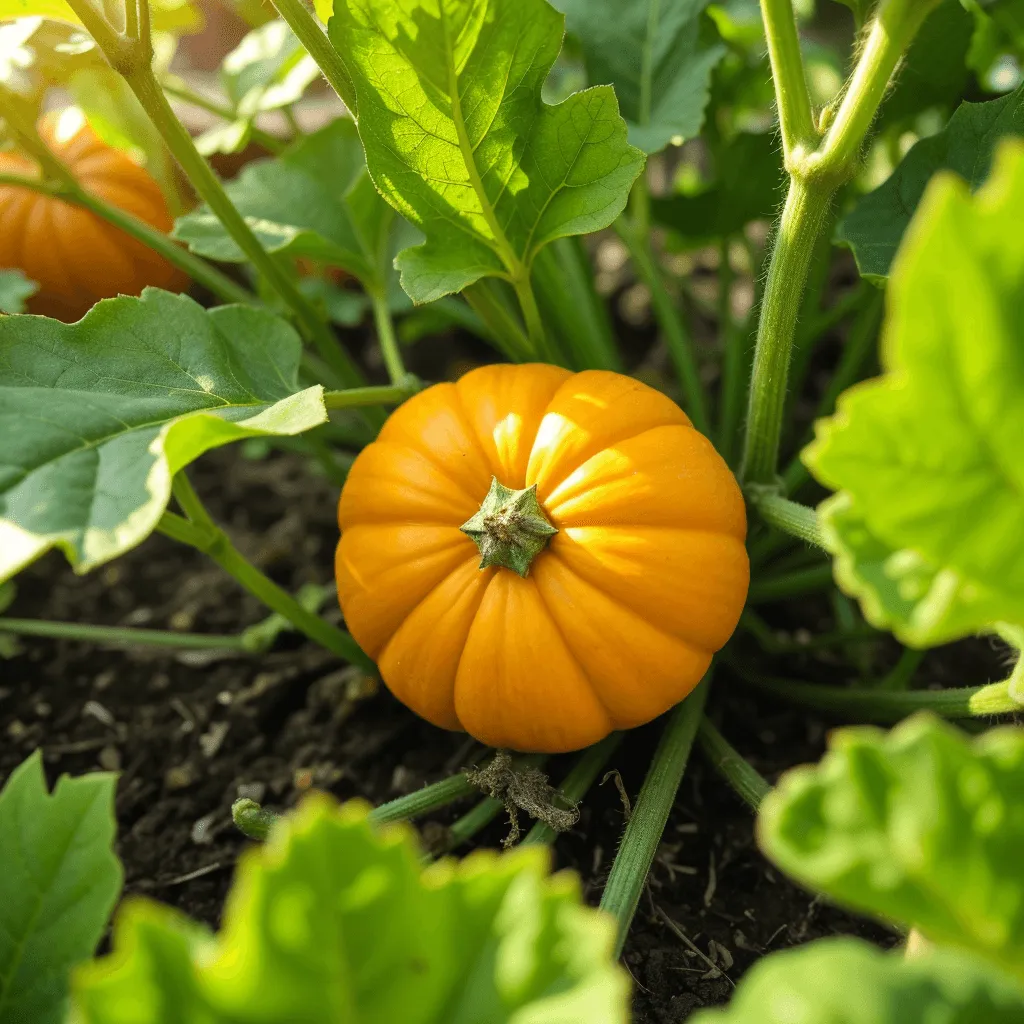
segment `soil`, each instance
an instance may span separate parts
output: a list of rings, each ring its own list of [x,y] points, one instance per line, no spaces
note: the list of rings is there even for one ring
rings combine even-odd
[[[48,775],[117,769],[118,850],[126,872],[125,895],[145,895],[173,905],[215,927],[236,858],[247,842],[231,826],[229,805],[242,794],[275,809],[287,808],[311,787],[380,804],[477,762],[483,750],[421,721],[383,690],[359,694],[350,670],[313,645],[290,633],[264,656],[106,649],[73,641],[23,640],[21,654],[0,663],[0,779],[35,748],[42,746]],[[839,910],[791,883],[767,863],[755,846],[751,813],[695,752],[676,802],[624,955],[635,982],[635,1024],[679,1024],[698,1008],[727,1001],[733,984],[765,953],[837,933],[858,935],[887,947],[899,936]],[[231,634],[263,618],[267,611],[202,556],[157,535],[125,557],[85,577],[76,577],[54,552],[19,577],[14,616]],[[300,457],[284,451],[249,460],[237,448],[209,454],[191,473],[196,488],[245,554],[288,589],[331,580],[337,490]],[[791,765],[820,758],[831,721],[761,699],[723,670],[712,688],[709,710],[731,741],[771,781]],[[587,794],[578,824],[555,844],[556,863],[580,872],[588,901],[597,903],[624,824],[624,808],[611,780]],[[928,655],[917,677],[960,686],[999,677],[999,656],[983,643],[964,643]],[[631,733],[609,763],[634,799],[658,739],[659,722]],[[772,661],[772,671],[831,682],[853,678],[857,672],[834,656],[808,654]],[[832,613],[824,598],[811,598],[780,605],[768,616],[777,629],[828,629]],[[878,672],[892,666],[899,648],[882,640],[868,651]],[[428,836],[469,808],[463,803],[418,824]],[[448,351],[448,368],[481,356],[468,342]],[[499,819],[476,838],[479,845],[496,846],[508,830]],[[546,768],[556,782],[568,769],[570,758],[553,758]]]

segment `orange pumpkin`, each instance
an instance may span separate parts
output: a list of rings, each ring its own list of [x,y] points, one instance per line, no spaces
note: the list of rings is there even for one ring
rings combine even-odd
[[[384,681],[398,698],[429,721],[447,729],[464,730],[488,745],[525,751],[562,752],[582,748],[617,730],[641,725],[664,712],[691,692],[738,623],[749,583],[744,501],[733,475],[709,442],[670,399],[634,379],[607,371],[570,372],[547,364],[485,366],[452,383],[431,386],[399,407],[353,465],[340,500],[336,572],[340,602],[348,628],[377,663]]]
[[[69,322],[79,319],[97,300],[121,294],[139,294],[148,284],[179,292],[187,285],[187,277],[147,247],[84,208],[23,188],[0,184],[0,268],[19,268],[41,288],[29,302],[29,310]],[[45,115],[39,122],[40,135],[56,156],[68,166],[85,190],[132,214],[161,231],[170,232],[173,222],[162,193],[152,177],[123,153],[104,143],[74,110]],[[35,165],[17,153],[0,153],[0,173],[33,174]]]

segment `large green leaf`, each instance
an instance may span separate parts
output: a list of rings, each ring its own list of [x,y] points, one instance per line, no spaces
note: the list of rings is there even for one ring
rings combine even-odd
[[[971,741],[953,727],[930,716],[920,714],[887,733],[871,728],[848,728],[832,734],[829,751],[819,765],[801,767],[786,773],[761,806],[758,827],[760,845],[769,857],[791,876],[848,906],[908,927],[913,926],[936,943],[969,949],[1024,978],[1024,878],[1019,857],[1024,844],[1024,729],[998,727]]]
[[[1024,506],[1024,309],[1021,298],[1024,264],[1024,145],[1004,143],[988,183],[973,197],[962,180],[942,174],[928,188],[901,249],[890,282],[890,300],[882,347],[883,377],[858,385],[840,397],[835,417],[817,423],[817,440],[803,453],[806,462],[820,482],[843,491],[845,501],[823,507],[827,543],[844,567],[839,581],[855,591],[877,590],[878,566],[911,568],[919,586],[922,568],[940,590],[925,586],[923,593],[941,602],[943,593],[957,605],[949,615],[939,604],[917,617],[915,586],[898,588],[905,607],[879,597],[893,617],[892,630],[907,643],[923,647],[989,628],[998,620],[1024,625],[1024,546],[1021,541]],[[860,587],[849,587],[849,576],[858,578]]]
[[[387,270],[388,234],[394,214],[380,198],[366,174],[362,150],[353,122],[342,117],[294,145],[280,157],[247,164],[237,179],[227,185],[228,193],[268,252],[326,262],[343,268],[358,276],[370,288],[382,288]],[[178,220],[174,233],[195,252],[212,259],[241,262],[247,259],[216,216],[204,207]]]
[[[460,865],[447,861],[424,870],[406,827],[373,828],[360,805],[337,809],[324,797],[313,797],[274,829],[268,844],[243,856],[226,910],[224,927],[216,941],[162,908],[140,903],[118,919],[112,956],[84,969],[77,978],[75,999],[84,1024],[328,1024],[357,1020],[364,1024],[621,1024],[628,1020],[628,978],[612,957],[614,926],[601,912],[581,906],[577,881],[566,875],[546,876],[547,855],[534,847],[506,855],[474,854]]]
[[[0,435],[4,440],[0,465],[0,581],[52,548],[60,547],[78,572],[87,571],[136,545],[152,531],[168,503],[172,475],[207,450],[241,438],[266,435],[295,435],[327,420],[320,386],[300,391],[296,379],[302,343],[292,328],[269,313],[242,306],[224,306],[208,312],[186,297],[147,288],[141,299],[123,297],[98,303],[80,323],[68,325],[41,317],[0,317]]]
[[[25,307],[25,301],[38,291],[38,286],[35,282],[28,280],[20,270],[12,269],[2,269],[0,273],[0,313],[9,314],[22,313]]]
[[[975,958],[940,949],[924,957],[905,959],[897,953],[884,953],[865,942],[850,938],[835,938],[772,954],[758,962],[743,978],[728,1008],[701,1011],[693,1017],[692,1024],[1013,1024],[1024,1019],[1024,993],[1013,982]]]
[[[329,33],[352,77],[359,129],[371,177],[386,200],[424,231],[426,243],[403,251],[397,258],[404,288],[416,302],[432,301],[490,275],[526,282],[536,251],[555,238],[595,231],[609,225],[625,206],[631,184],[643,166],[643,154],[629,145],[613,90],[608,85],[588,89],[552,107],[541,100],[541,87],[561,48],[563,18],[543,0],[338,0]]]
[[[1005,136],[1024,136],[1024,85],[1015,92],[987,103],[963,103],[943,131],[920,141],[912,148],[891,176],[877,189],[862,197],[838,229],[838,240],[848,243],[853,251],[862,275],[871,278],[888,277],[896,251],[931,178],[940,170],[950,170],[961,176],[973,191],[977,190],[988,175],[996,145]]]
[[[112,849],[115,831],[113,808],[115,776],[103,772],[74,779],[61,776],[52,794],[48,792],[38,751],[14,770],[0,794],[0,961],[0,1024],[59,1024],[65,1020],[72,967],[93,954],[121,887],[122,872]]]
[[[649,153],[657,152],[673,141],[681,141],[699,135],[708,102],[712,70],[726,52],[710,20],[702,17],[709,0],[554,0],[556,6],[566,14],[566,29],[581,41],[590,83],[614,85],[622,113],[629,126],[629,142]]]

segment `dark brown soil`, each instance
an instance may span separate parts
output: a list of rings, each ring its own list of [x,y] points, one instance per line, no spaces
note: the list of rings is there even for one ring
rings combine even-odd
[[[215,926],[236,858],[245,843],[230,823],[229,805],[243,794],[278,810],[292,805],[310,786],[379,803],[441,778],[474,761],[481,749],[419,720],[384,691],[352,700],[350,673],[329,655],[289,634],[266,656],[108,650],[70,641],[25,640],[21,654],[0,664],[0,779],[39,745],[51,776],[107,768],[121,771],[117,808],[127,893],[163,900]],[[786,880],[761,857],[752,838],[752,815],[695,752],[678,798],[627,946],[625,961],[635,981],[635,1024],[680,1024],[697,1008],[726,1001],[737,978],[764,953],[836,933],[854,933],[888,946],[897,936],[835,909]],[[19,577],[13,616],[230,634],[265,617],[265,609],[201,556],[157,535],[126,557],[86,577],[75,577],[55,553]],[[235,449],[210,454],[192,472],[196,487],[245,554],[292,591],[305,583],[331,581],[337,491],[298,456],[280,453],[252,462]],[[819,758],[829,722],[755,697],[724,670],[715,681],[709,708],[729,738],[771,781],[786,767]],[[578,825],[556,843],[556,862],[581,873],[588,901],[597,903],[625,821],[619,797],[611,782],[588,793]],[[977,643],[930,654],[921,676],[960,686],[999,675],[998,656]],[[610,762],[634,799],[659,737],[659,722],[632,733]],[[817,598],[782,606],[767,615],[776,627],[829,628],[828,602]],[[847,680],[856,674],[835,657],[805,655],[772,668],[823,681]],[[896,646],[888,641],[873,648],[874,666],[882,672],[895,661]],[[498,845],[508,827],[500,820],[479,836],[480,845]],[[463,804],[420,824],[427,830],[451,821],[469,807]],[[557,782],[571,759],[555,758],[548,767]],[[666,924],[667,917],[698,951],[699,955]]]

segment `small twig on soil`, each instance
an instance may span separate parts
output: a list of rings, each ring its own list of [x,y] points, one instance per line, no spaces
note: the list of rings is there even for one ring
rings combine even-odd
[[[655,905],[655,911],[658,918],[696,955],[714,972],[711,977],[723,976],[730,986],[735,987],[735,984],[722,967],[715,963],[687,937],[678,924],[671,919],[660,906]]]
[[[501,845],[506,848],[515,845],[521,837],[518,815],[518,810],[523,810],[533,818],[546,824],[556,832],[565,832],[574,826],[579,819],[578,807],[573,803],[567,810],[557,806],[555,801],[565,801],[560,793],[549,784],[547,775],[534,766],[516,767],[508,751],[500,750],[484,769],[474,769],[466,772],[467,780],[490,797],[503,803],[509,816],[510,832]]]
[[[632,810],[631,803],[620,773],[613,769],[605,774],[601,781],[601,785],[604,785],[609,779],[613,779],[615,786],[618,791],[623,808],[624,818],[625,822],[628,823],[632,814]]]

